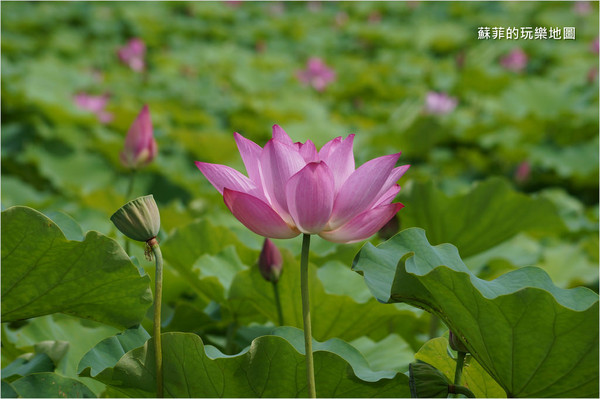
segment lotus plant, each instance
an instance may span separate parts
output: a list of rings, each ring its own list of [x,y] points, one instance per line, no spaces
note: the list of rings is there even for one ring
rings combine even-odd
[[[259,270],[263,278],[271,283],[273,287],[276,307],[278,316],[279,325],[283,327],[284,323],[280,299],[278,285],[279,279],[282,273],[283,261],[281,253],[277,247],[269,238],[265,238],[263,246],[258,261]]]
[[[125,139],[123,151],[120,154],[121,163],[130,170],[129,177],[129,181],[125,198],[129,199],[132,194],[135,180],[136,172],[139,168],[148,164],[154,159],[157,153],[157,145],[153,135],[153,128],[148,106],[144,105],[129,129]],[[129,252],[129,241],[125,241],[125,246],[126,252]]]
[[[155,157],[157,153],[157,147],[156,142],[153,136],[153,128],[149,109],[147,105],[144,105],[129,129],[125,141],[123,150],[120,154],[120,159],[123,165],[131,169],[137,169],[150,163]]]
[[[356,169],[353,151],[354,134],[344,138],[338,137],[328,142],[318,152],[313,142],[295,143],[280,126],[274,124],[272,137],[263,148],[237,133],[234,137],[247,172],[247,176],[228,166],[201,162],[195,164],[213,186],[222,194],[226,205],[235,217],[250,230],[264,237],[284,239],[303,235],[301,259],[301,284],[309,396],[315,397],[308,287],[308,254],[311,235],[316,234],[330,242],[347,243],[365,240],[378,231],[404,206],[400,203],[392,203],[401,187],[396,183],[410,165],[395,167],[401,153],[374,158]]]
[[[163,259],[159,244],[156,238],[160,228],[160,214],[156,203],[152,195],[147,195],[130,201],[117,210],[110,218],[119,231],[131,239],[145,243],[145,250],[146,258],[151,261],[154,256],[156,261],[155,276],[155,288],[154,307],[153,328],[155,356],[156,393],[158,398],[163,398],[163,370],[161,336],[161,313],[162,293],[163,271]]]

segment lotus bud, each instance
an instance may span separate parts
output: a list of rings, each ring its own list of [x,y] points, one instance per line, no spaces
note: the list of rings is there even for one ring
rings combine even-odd
[[[148,105],[144,106],[132,124],[125,139],[124,149],[120,154],[120,159],[123,165],[129,168],[134,169],[147,165],[157,156],[157,145],[153,135],[153,128]]]
[[[134,240],[142,242],[146,242],[156,237],[160,227],[160,215],[156,204],[151,194],[146,196],[140,197],[125,204],[111,216],[111,220],[118,229],[126,236]]]
[[[444,398],[448,397],[450,382],[444,374],[431,365],[421,361],[417,361],[417,362],[409,364],[409,386],[412,398]]]
[[[260,272],[264,279],[273,283],[277,283],[281,275],[283,262],[282,255],[277,247],[270,239],[266,238],[264,242],[262,250],[259,257],[258,263]]]
[[[449,331],[449,344],[452,349],[456,351],[461,352],[469,353],[469,350],[459,338],[458,336],[451,331]]]

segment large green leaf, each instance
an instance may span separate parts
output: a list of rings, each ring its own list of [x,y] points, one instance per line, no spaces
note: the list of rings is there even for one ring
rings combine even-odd
[[[449,197],[430,182],[414,184],[407,197],[402,198],[410,212],[401,213],[403,227],[420,227],[426,230],[432,243],[437,244],[448,242],[457,246],[462,256],[466,258],[493,247],[509,239],[521,231],[530,230],[555,230],[564,227],[554,205],[549,200],[541,198],[534,199],[512,190],[506,181],[498,178],[492,178],[478,184],[466,194]]]
[[[465,386],[470,389],[477,398],[497,398],[506,397],[506,393],[480,365],[477,361],[470,356],[466,356],[463,372],[460,386],[461,385]],[[456,360],[449,355],[447,338],[443,337],[439,337],[431,340],[424,344],[422,348],[415,354],[415,358],[431,365],[445,374],[450,381],[454,381],[456,365]]]
[[[11,384],[13,388],[21,397],[28,398],[39,398],[43,397],[50,398],[66,397],[87,398],[95,398],[96,396],[86,385],[79,381],[52,373],[45,372],[28,375],[16,381]]]
[[[77,372],[82,376],[95,376],[104,370],[115,365],[122,356],[129,351],[141,346],[151,337],[142,326],[137,327],[128,329],[121,333],[103,340],[86,353],[79,363]]]
[[[25,325],[15,330],[6,324],[2,325],[3,347],[8,344],[13,345],[20,350],[30,352],[33,348],[37,353],[42,350],[52,358],[55,358],[57,354],[47,350],[49,348],[42,348],[51,340],[60,340],[57,342],[69,342],[68,350],[62,359],[58,362],[57,366],[67,377],[75,377],[77,373],[77,365],[82,356],[102,340],[117,333],[118,329],[107,325],[62,314],[55,314],[28,320]],[[64,370],[60,367],[64,364]]]
[[[598,295],[582,287],[567,290],[556,287],[542,269],[525,267],[506,274],[492,281],[481,280],[472,274],[459,257],[457,249],[449,243],[431,247],[422,229],[406,229],[378,247],[367,244],[355,258],[354,270],[362,273],[373,294],[382,302],[405,302],[425,309],[439,316],[465,343],[471,353],[483,367],[502,387],[511,396],[553,397],[598,396]]]
[[[302,331],[286,328],[276,330],[274,335],[259,337],[252,342],[251,346],[234,356],[226,356],[213,347],[205,346],[197,335],[185,333],[166,333],[162,335],[163,361],[165,392],[166,397],[303,397],[307,395],[305,361],[303,354]],[[322,397],[409,397],[408,379],[405,375],[392,372],[375,372],[369,369],[367,362],[358,351],[339,339],[321,343],[315,342],[314,354],[317,394]],[[102,381],[125,394],[139,394],[152,395],[155,387],[153,345],[150,339],[144,346],[129,352],[118,361],[111,373],[100,373],[96,378],[111,377]],[[357,375],[372,381],[361,380]]]
[[[39,353],[29,359],[22,357],[18,358],[6,367],[2,369],[2,379],[7,379],[9,382],[21,377],[34,373],[45,372],[52,372],[55,368],[55,364],[46,353]]]
[[[83,241],[68,241],[57,225],[38,211],[25,207],[11,207],[2,213],[2,321],[6,322],[25,319],[60,312],[98,321],[119,327],[129,327],[140,322],[151,302],[150,280],[148,276],[141,276],[126,254],[115,241],[94,231],[88,232]]]
[[[311,263],[309,269],[309,280],[312,324],[312,332],[315,339],[324,340],[336,337],[348,341],[370,334],[400,319],[401,329],[398,333],[413,335],[417,318],[413,312],[401,311],[393,307],[382,307],[373,299],[363,303],[358,303],[352,298],[346,295],[327,294],[317,276],[316,269]],[[241,315],[252,315],[252,311],[276,323],[277,315],[272,284],[264,280],[256,267],[238,273],[230,288],[229,301],[234,313]],[[303,328],[300,286],[300,266],[298,261],[288,250],[283,250],[284,269],[278,284],[284,321],[285,325]],[[338,269],[338,278],[343,281],[345,273],[351,274],[350,268]]]

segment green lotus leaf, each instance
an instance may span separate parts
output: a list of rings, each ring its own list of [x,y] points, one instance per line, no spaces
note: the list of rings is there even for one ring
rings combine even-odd
[[[14,390],[23,398],[44,398],[72,397],[83,398],[95,398],[96,396],[86,385],[79,381],[71,378],[64,377],[54,373],[44,372],[29,375],[19,379],[11,384]]]
[[[33,373],[46,372],[52,372],[55,368],[55,364],[46,353],[39,353],[35,355],[33,355],[29,360],[24,357],[20,357],[2,369],[2,379],[6,379],[7,381],[11,382],[20,377],[26,376]]]
[[[471,390],[476,398],[499,398],[506,397],[506,393],[486,371],[481,367],[477,361],[470,356],[467,355],[463,369],[461,384]],[[422,348],[415,354],[415,358],[429,364],[439,370],[447,377],[449,381],[453,381],[456,367],[456,360],[449,355],[447,338],[443,337],[439,337],[431,340],[424,344]]]
[[[61,312],[124,328],[139,324],[151,302],[150,280],[148,276],[141,276],[126,254],[115,241],[94,231],[87,232],[84,241],[69,241],[54,222],[32,208],[16,206],[2,212],[2,241],[1,310],[3,323]]]
[[[4,398],[17,398],[18,396],[17,392],[14,389],[11,384],[3,380],[1,382],[1,396]]]
[[[113,367],[124,354],[131,350],[141,346],[151,337],[141,325],[137,327],[128,329],[121,333],[103,340],[83,356],[78,366],[78,375],[87,377],[90,376],[95,376],[107,368]]]
[[[556,287],[545,272],[539,268],[526,267],[510,272],[492,281],[481,280],[471,273],[459,257],[457,248],[449,244],[430,246],[423,230],[414,228],[403,231],[378,247],[366,243],[355,259],[353,269],[363,275],[374,296],[383,303],[404,302],[426,309],[441,318],[453,332],[460,336],[473,356],[511,397],[598,397],[598,295],[586,288],[580,287],[567,290]]]
[[[166,333],[162,335],[164,386],[166,397],[303,397],[307,395],[305,363],[301,330],[288,327],[274,330],[276,335],[263,336],[254,340],[251,345],[237,355],[227,356],[211,346],[205,346],[197,335],[186,333]],[[392,372],[377,372],[370,370],[367,362],[357,350],[340,340],[331,340],[323,343],[315,342],[314,362],[317,394],[322,397],[409,397],[408,379],[405,375]],[[95,377],[126,395],[153,396],[155,384],[153,343],[151,339],[142,346],[129,352],[120,359],[110,373],[100,373]],[[358,375],[370,380],[365,382]]]
[[[536,230],[551,231],[565,228],[558,214],[555,207],[549,200],[542,198],[535,199],[513,191],[505,180],[498,178],[491,178],[478,184],[466,194],[449,197],[430,182],[414,184],[407,197],[402,197],[403,202],[412,210],[402,214],[402,227],[420,227],[426,230],[432,243],[437,244],[449,242],[457,246],[464,258],[480,253],[509,239],[522,231]]]

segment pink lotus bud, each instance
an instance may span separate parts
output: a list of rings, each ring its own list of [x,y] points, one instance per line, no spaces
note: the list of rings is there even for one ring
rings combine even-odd
[[[149,164],[155,157],[157,153],[157,147],[156,142],[153,136],[153,129],[148,106],[144,105],[142,109],[131,126],[127,134],[125,141],[124,150],[121,152],[120,157],[122,164],[127,167],[133,169]]]
[[[123,63],[127,65],[132,69],[137,72],[144,70],[145,66],[145,62],[144,60],[146,49],[145,43],[141,39],[137,38],[133,38],[123,47],[119,48],[118,53],[119,58]]]
[[[449,96],[445,93],[429,92],[426,97],[426,102],[425,109],[427,113],[432,114],[442,115],[447,114],[453,111],[457,105],[457,99]]]
[[[524,161],[518,165],[516,172],[515,173],[514,177],[517,182],[522,183],[526,181],[529,177],[531,172],[531,167],[529,163],[530,162]]]
[[[74,96],[74,101],[77,106],[82,109],[89,111],[95,114],[100,122],[105,124],[110,122],[113,118],[113,114],[104,110],[108,102],[109,98],[109,94],[104,94],[100,96],[96,96],[85,93],[79,93]]]
[[[276,283],[278,282],[282,272],[283,261],[281,253],[277,247],[270,239],[266,238],[264,242],[262,250],[260,254],[258,263],[260,272],[264,279],[271,282]]]
[[[325,89],[327,85],[334,81],[336,77],[335,71],[327,66],[320,58],[313,57],[308,60],[306,69],[298,71],[297,74],[298,79],[303,83],[311,86],[318,91],[321,92]]]
[[[501,58],[500,62],[501,66],[506,69],[511,70],[515,72],[521,72],[526,68],[528,60],[527,54],[520,48],[516,48],[509,53],[505,56]]]

